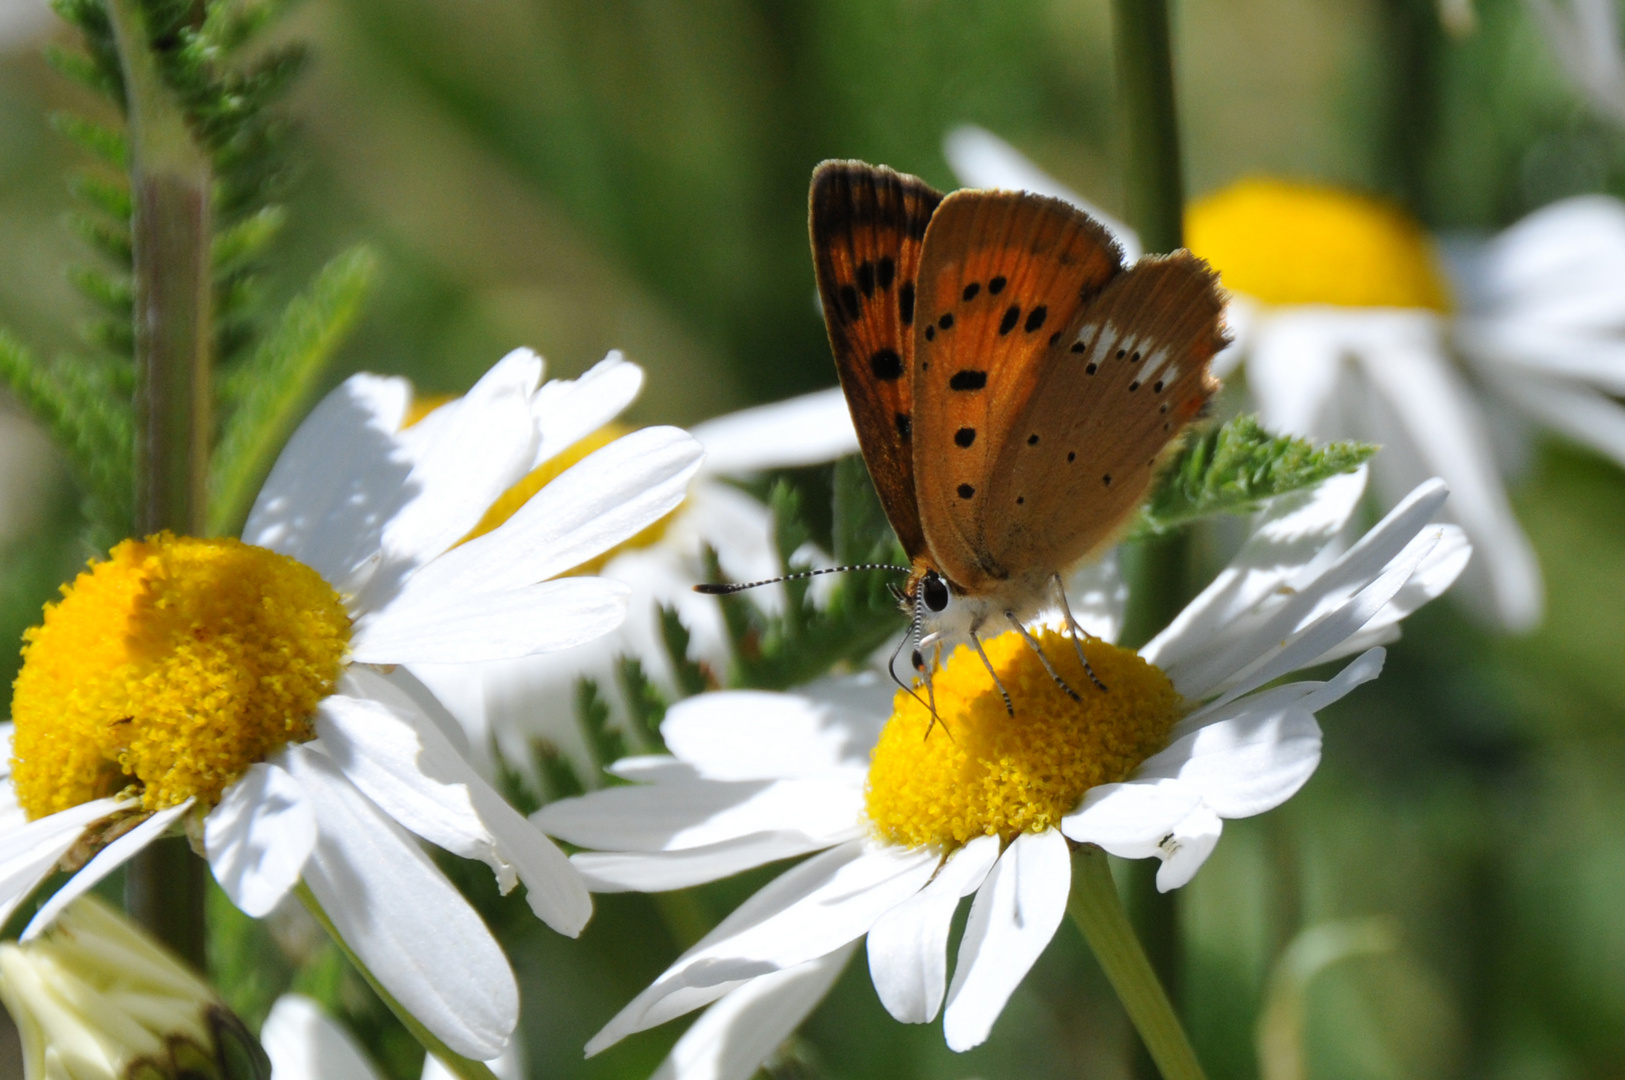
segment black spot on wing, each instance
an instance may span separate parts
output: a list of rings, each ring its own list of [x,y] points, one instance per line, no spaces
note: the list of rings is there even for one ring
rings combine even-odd
[[[1062,331],[1058,330],[1051,334],[1047,344],[1051,347],[1057,344],[1062,335]]]
[[[913,281],[903,283],[899,290],[899,310],[902,324],[907,327],[912,325],[914,316],[915,294],[915,285]]]
[[[1029,446],[1037,445],[1039,441],[1039,436],[1036,432],[1029,435],[1027,442]]]
[[[874,353],[870,359],[871,370],[875,377],[882,381],[894,381],[903,375],[903,364],[900,356],[896,351],[889,348],[882,348]]]
[[[966,427],[962,427],[955,432],[954,441],[960,448],[968,448],[974,443],[976,436],[976,432],[974,428]]]
[[[973,300],[980,291],[980,284],[976,282],[972,282],[965,287],[962,293],[962,301],[967,302]]]
[[[876,275],[875,264],[871,261],[865,260],[858,268],[856,276],[857,285],[865,298],[872,297],[876,286]]]
[[[849,321],[856,321],[861,313],[861,306],[857,290],[851,283],[841,285],[840,292],[841,305]]]
[[[999,335],[1006,335],[1012,331],[1020,317],[1020,309],[1018,305],[1011,305],[1006,311],[999,325]]]
[[[912,429],[911,418],[909,414],[905,413],[897,413],[895,416],[895,422],[900,437],[907,442],[911,437]]]
[[[881,257],[876,267],[876,284],[882,290],[889,289],[894,281],[896,269],[895,262],[891,255]]]
[[[1031,311],[1024,325],[1024,330],[1029,333],[1034,332],[1041,328],[1047,318],[1047,306],[1041,305]]]
[[[960,498],[968,500],[974,496],[975,492],[975,488],[971,485],[967,483],[961,483],[957,489],[957,493]]]
[[[943,330],[948,330],[954,325],[954,315],[950,312],[942,315],[938,321],[937,325]]]
[[[1006,277],[1000,275],[991,279],[988,284],[989,291],[991,295],[998,295],[1004,288],[1007,283]]]
[[[1087,351],[1087,348],[1082,341],[1076,341],[1071,345],[1070,350],[1073,353],[1081,354]]]
[[[979,391],[986,387],[987,379],[987,372],[983,370],[967,369],[962,369],[952,376],[949,382],[950,389],[957,391]]]
[[[924,336],[927,341],[933,340],[935,336],[935,327],[927,325],[924,330]]]

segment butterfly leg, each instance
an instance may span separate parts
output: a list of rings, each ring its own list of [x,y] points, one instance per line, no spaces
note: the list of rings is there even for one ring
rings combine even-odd
[[[1008,715],[1014,716],[1013,703],[1008,691],[988,658],[974,629],[970,629],[969,634],[969,639],[973,647],[985,666],[1002,697]]]
[[[1061,609],[1066,620],[1074,647],[1085,672],[1097,688],[1103,692],[1108,692],[1108,688],[1094,672],[1084,652],[1080,636],[1087,636],[1080,626],[1071,612],[1062,576],[1058,573],[1052,576],[1059,596]]]
[[[1075,701],[1081,703],[1082,697],[1066,683],[1055,669],[1037,641],[1016,617],[1015,612],[1007,610],[1005,613],[1010,622],[1037,656],[1044,668],[1056,685]]]

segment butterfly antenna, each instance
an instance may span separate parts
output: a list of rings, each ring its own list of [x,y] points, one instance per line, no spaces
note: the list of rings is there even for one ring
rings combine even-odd
[[[918,624],[911,624],[909,633],[902,638],[888,661],[887,668],[888,673],[894,683],[912,697],[918,703],[932,712],[934,723],[935,719],[934,712],[924,699],[921,699],[914,689],[903,682],[897,675],[895,671],[895,662],[903,648],[918,631]]]
[[[926,663],[919,648],[915,648],[911,659],[914,667],[919,672],[927,690],[928,697],[927,706],[931,719],[922,741],[929,738],[935,727],[940,724],[950,741],[954,741],[950,727],[937,711],[935,704],[934,683],[931,677],[931,669]],[[940,642],[935,648],[934,662],[940,662]]]
[[[1061,608],[1067,622],[1074,648],[1086,674],[1098,689],[1103,692],[1109,692],[1107,687],[1095,674],[1084,652],[1079,635],[1088,636],[1082,629],[1071,612],[1064,584],[1059,573],[1052,576],[1060,599]]]
[[[745,583],[703,583],[692,586],[695,592],[708,595],[727,595],[770,584],[804,579],[826,574],[854,571],[875,570],[884,570],[907,573],[910,568],[886,564],[856,564],[811,570]]]
[[[976,652],[981,659],[1002,697],[1008,715],[1014,717],[1013,703],[1009,693],[987,656],[979,639],[974,630],[970,630],[969,637]]]
[[[1076,702],[1082,704],[1082,697],[1066,683],[1055,669],[1035,638],[1017,619],[1013,611],[1006,610],[1005,615],[1027,644],[1037,656],[1054,683]]]

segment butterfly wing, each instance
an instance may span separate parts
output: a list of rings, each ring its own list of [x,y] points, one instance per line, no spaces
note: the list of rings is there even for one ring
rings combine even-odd
[[[1104,228],[1066,202],[1027,193],[961,190],[944,200],[930,222],[920,260],[917,323],[914,329],[914,467],[922,528],[937,567],[964,592],[985,593],[1024,568],[1020,545],[1012,546],[1011,506],[1017,494],[998,470],[1012,439],[1025,440],[1030,433],[1017,427],[1038,390],[1050,356],[1063,353],[1083,323],[1084,311],[1121,272],[1121,253]],[[1027,492],[1021,510],[1033,507],[1034,492]],[[1024,516],[1036,525],[1050,525],[1035,513]]]
[[[1213,272],[1200,260],[1183,250],[1167,257],[1148,257],[1114,279],[1085,308],[1080,325],[1043,358],[1032,395],[1016,405],[1013,431],[1001,444],[992,473],[1002,479],[983,510],[988,524],[980,536],[994,560],[1001,565],[1059,571],[1110,540],[1146,496],[1163,449],[1201,410],[1218,385],[1207,369],[1210,359],[1225,343],[1220,323],[1223,301]]]
[[[810,236],[819,291],[836,366],[866,462],[888,518],[911,560],[926,550],[917,506],[912,444],[915,415],[912,389],[913,341],[917,280],[923,236],[942,195],[916,178],[854,161],[827,161],[814,171],[810,193]]]

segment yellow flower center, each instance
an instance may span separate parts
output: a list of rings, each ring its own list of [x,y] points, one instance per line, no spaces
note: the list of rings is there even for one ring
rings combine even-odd
[[[1059,675],[1082,695],[1080,704],[1058,687],[1028,645],[1013,631],[984,644],[989,660],[1014,701],[1015,717],[1010,717],[987,669],[968,647],[959,647],[933,679],[939,722],[934,727],[928,708],[905,690],[896,695],[893,714],[874,751],[868,776],[866,811],[878,836],[896,844],[958,846],[979,835],[999,835],[1007,841],[1022,832],[1047,830],[1076,808],[1088,788],[1124,779],[1143,760],[1166,745],[1168,732],[1181,714],[1181,699],[1164,673],[1134,653],[1092,638],[1084,643],[1090,666],[1109,690],[1102,692],[1087,678],[1067,635],[1043,630],[1037,639]]]
[[[538,466],[510,488],[491,505],[476,526],[458,543],[463,543],[490,532],[504,523],[542,488],[588,456],[633,430],[618,424],[609,424],[586,436]],[[642,549],[657,543],[664,535],[675,514],[675,509],[618,545],[571,569],[561,576],[595,575],[614,557],[624,551]]]
[[[127,539],[62,589],[63,599],[45,607],[43,624],[25,631],[24,664],[14,686],[13,778],[20,804],[32,819],[138,784],[145,809],[172,807],[193,795],[208,806],[251,765],[288,743],[312,739],[314,707],[333,690],[347,652],[351,624],[338,595],[314,570],[288,557],[232,539],[196,539],[161,533],[143,540]]]
[[[1421,308],[1444,311],[1449,307],[1448,290],[1424,230],[1396,208],[1374,199],[1321,186],[1258,179],[1242,181],[1192,204],[1186,216],[1186,239],[1191,250],[1209,261],[1220,273],[1223,286],[1269,304],[1323,304],[1343,306]]]

